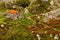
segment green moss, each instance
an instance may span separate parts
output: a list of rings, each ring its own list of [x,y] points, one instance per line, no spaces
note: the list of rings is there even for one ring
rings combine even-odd
[[[3,24],[6,19],[5,17],[0,15],[0,25],[2,22]]]

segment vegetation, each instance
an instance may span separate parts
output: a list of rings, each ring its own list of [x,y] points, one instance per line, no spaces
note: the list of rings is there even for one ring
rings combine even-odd
[[[13,0],[11,1],[7,2],[9,1],[5,2],[3,1],[4,2],[0,2],[0,40],[60,40],[60,5],[59,7],[60,3],[59,4],[60,1],[55,1],[57,0],[53,1],[55,0]],[[11,10],[16,10],[14,11],[9,11]]]

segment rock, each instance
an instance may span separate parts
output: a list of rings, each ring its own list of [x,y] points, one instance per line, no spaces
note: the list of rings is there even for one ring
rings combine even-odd
[[[6,14],[6,17],[12,19],[13,20],[20,19],[22,17],[22,13],[17,11],[14,13],[11,11],[10,13],[9,10]]]

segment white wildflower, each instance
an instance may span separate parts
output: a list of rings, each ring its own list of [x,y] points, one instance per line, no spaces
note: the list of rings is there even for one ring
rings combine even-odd
[[[53,6],[54,4],[53,0],[49,3]]]
[[[47,31],[43,32],[46,33],[47,33]]]
[[[25,13],[29,13],[29,10],[26,8],[24,9]]]
[[[37,36],[38,40],[41,40],[41,38],[39,34],[35,35]]]
[[[53,18],[54,17],[50,15],[49,18]]]
[[[51,35],[50,33],[50,37],[53,37],[52,33]]]
[[[47,0],[40,0],[43,1],[49,1]]]
[[[4,24],[2,24],[1,27],[4,27]]]
[[[46,14],[41,14],[44,16]]]
[[[14,6],[13,4],[13,8],[16,8],[15,4]]]
[[[33,30],[32,33],[34,32]]]
[[[39,19],[40,17],[41,16],[36,17]]]
[[[57,34],[56,36],[55,34],[54,40],[58,40],[59,39]]]

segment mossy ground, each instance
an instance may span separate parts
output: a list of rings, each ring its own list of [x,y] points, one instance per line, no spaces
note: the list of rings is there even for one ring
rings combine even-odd
[[[45,17],[45,16],[42,16],[40,19],[37,19],[36,15],[41,16],[40,14],[43,13],[43,11],[46,11],[47,9],[50,4],[49,4],[49,2],[42,2],[42,3],[40,3],[41,5],[40,6],[36,6],[37,4],[39,4],[39,0],[37,2],[33,2],[33,4],[30,5],[29,6],[30,2],[28,2],[28,0],[20,0],[20,1],[16,1],[14,4],[12,4],[7,7],[4,7],[5,5],[4,5],[5,3],[4,2],[0,4],[1,6],[0,6],[0,12],[1,12],[1,15],[0,15],[0,40],[37,40],[36,34],[33,33],[31,32],[32,28],[31,29],[29,29],[29,25],[31,28],[32,26],[36,27],[36,29],[33,28],[33,30],[35,33],[37,32],[40,36],[41,37],[41,40],[54,40],[54,36],[55,36],[55,34],[57,34],[60,33],[60,21],[59,20],[55,21],[52,19],[52,22],[51,21],[47,23],[42,22],[44,18],[43,17]],[[12,9],[12,5],[16,5],[17,6],[18,11],[22,11],[23,14],[23,17],[21,19],[12,20],[12,19],[7,18],[4,15],[2,15],[3,14],[6,13],[6,10],[9,10]],[[27,8],[29,10],[29,13],[26,14],[26,13],[24,13],[24,8]],[[56,23],[56,22],[59,22],[58,24],[55,25],[55,24],[53,24],[53,21]],[[56,29],[56,31],[59,31],[58,33],[55,32],[54,29]],[[50,34],[52,34],[53,35],[53,37],[50,37]],[[48,31],[48,33],[44,33],[45,31]],[[31,17],[31,19],[29,19],[29,17]],[[59,36],[59,40],[60,40],[60,36]],[[22,9],[20,7],[22,7]],[[33,11],[35,11],[34,13]],[[20,3],[18,4],[18,3]],[[22,4],[20,5],[20,4]],[[60,16],[60,15],[58,17]],[[31,26],[31,25],[33,25]],[[45,27],[46,26],[46,28]],[[2,5],[1,4],[2,4]],[[47,12],[48,12],[48,11]],[[35,16],[34,16],[35,15]],[[28,17],[28,18],[27,18]],[[3,25],[3,26],[2,26]]]

